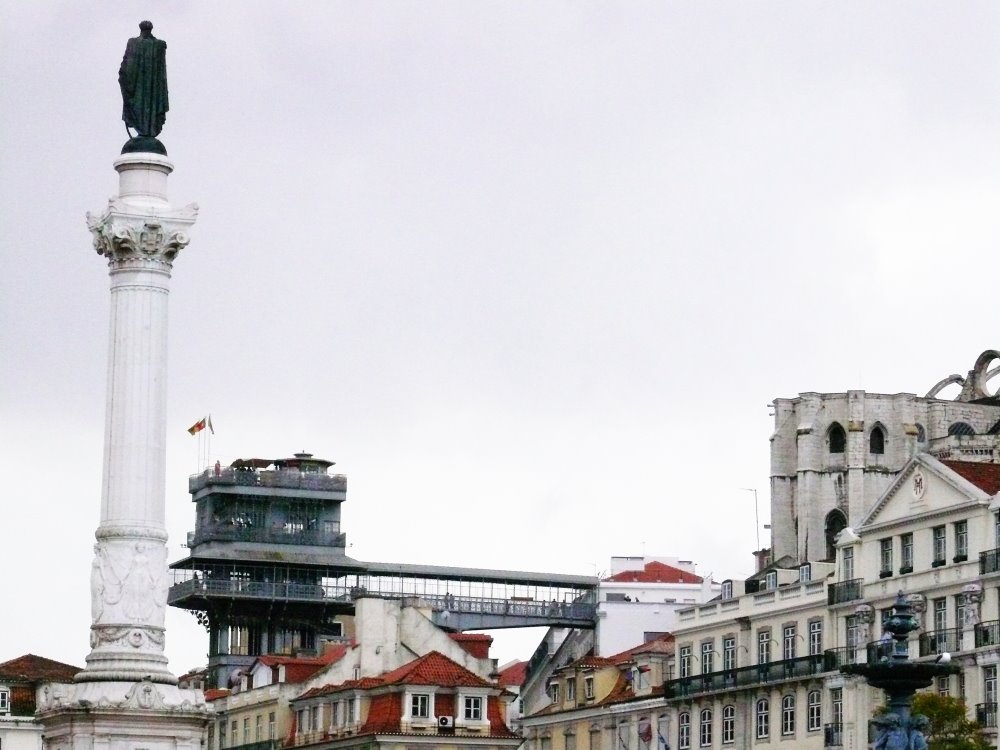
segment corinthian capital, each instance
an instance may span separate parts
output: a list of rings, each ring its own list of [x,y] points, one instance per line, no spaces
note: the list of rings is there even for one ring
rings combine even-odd
[[[187,230],[195,223],[198,207],[193,203],[178,209],[147,211],[138,211],[124,201],[116,198],[110,200],[107,209],[101,214],[87,213],[87,225],[92,234],[96,252],[112,261],[147,260],[170,264],[180,250],[191,242]]]

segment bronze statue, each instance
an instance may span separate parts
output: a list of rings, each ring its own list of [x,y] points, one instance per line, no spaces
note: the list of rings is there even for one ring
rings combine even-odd
[[[131,139],[136,140],[128,128],[134,129],[139,140],[151,140],[158,144],[155,138],[161,131],[169,108],[166,69],[166,42],[155,38],[152,34],[152,24],[149,20],[139,23],[140,36],[129,39],[119,71],[119,81],[123,102],[122,118]]]

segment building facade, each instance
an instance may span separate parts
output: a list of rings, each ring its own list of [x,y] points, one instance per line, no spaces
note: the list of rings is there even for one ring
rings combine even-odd
[[[857,525],[911,457],[921,451],[962,460],[1000,461],[1000,445],[995,438],[1000,432],[1000,401],[988,391],[988,381],[996,378],[998,351],[985,351],[965,378],[953,374],[933,387],[923,398],[910,393],[872,394],[859,389],[840,393],[801,393],[797,398],[778,398],[773,401],[775,428],[771,438],[771,508],[772,542],[775,557],[790,556],[797,560],[824,560],[834,556],[834,538],[844,527]],[[955,401],[941,398],[942,389],[949,385],[962,388]]]
[[[616,655],[608,657],[584,656],[554,670],[546,684],[548,704],[523,717],[522,728],[526,750],[645,750],[662,746],[669,733],[667,712],[663,697],[663,685],[668,660],[674,649],[673,637],[667,634]]]

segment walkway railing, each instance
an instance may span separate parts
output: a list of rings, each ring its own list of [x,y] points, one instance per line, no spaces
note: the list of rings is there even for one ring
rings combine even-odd
[[[228,579],[221,580],[193,577],[170,586],[168,601],[172,604],[190,596],[210,596],[236,599],[342,603],[348,604],[363,596],[375,596],[392,599],[409,598],[413,595],[399,593],[372,592],[362,586],[341,586]],[[446,595],[421,595],[416,597],[428,604],[432,610],[440,612],[446,611],[464,614],[481,614],[533,618],[543,621],[555,619],[592,623],[596,616],[597,605],[593,601],[551,602],[517,599],[497,599],[481,597],[460,597]]]
[[[329,533],[314,529],[288,530],[282,528],[274,529],[244,526],[214,525],[216,526],[199,527],[197,531],[189,535],[188,547],[212,541],[237,541],[279,544],[346,547],[346,533]]]
[[[189,476],[189,492],[195,492],[205,487],[216,485],[225,486],[270,487],[331,491],[346,490],[346,475],[304,472],[294,469],[256,470],[250,469],[236,469],[229,467],[220,467],[217,473],[214,469],[207,469],[201,473]]]

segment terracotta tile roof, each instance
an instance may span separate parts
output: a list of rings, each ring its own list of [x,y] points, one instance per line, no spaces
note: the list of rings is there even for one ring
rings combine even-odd
[[[432,651],[382,676],[385,684],[428,685],[442,687],[474,686],[479,687],[493,687],[494,685],[436,651]]]
[[[285,666],[285,682],[294,684],[305,681],[325,667],[338,661],[346,654],[348,649],[347,645],[340,644],[329,648],[319,657],[293,657],[266,655],[258,657],[256,662],[270,667],[275,675],[279,666]]]
[[[971,462],[966,462],[943,460],[943,464],[988,494],[994,495],[1000,492],[1000,464]]]
[[[210,702],[230,695],[230,689],[209,689],[204,691],[205,700]]]
[[[557,670],[558,671],[566,671],[576,669],[593,669],[614,666],[616,662],[610,658],[597,656],[590,653],[572,662]]]
[[[402,703],[403,693],[390,693],[373,697],[369,705],[367,718],[359,733],[366,734],[401,732],[401,719],[403,708]]]
[[[657,638],[626,650],[609,658],[613,663],[618,664],[631,660],[636,656],[643,654],[672,654],[674,651],[674,635],[667,633]]]
[[[647,583],[676,583],[695,584],[704,582],[701,577],[675,567],[656,561],[651,561],[645,565],[642,570],[634,570],[624,571],[603,579],[604,582],[617,582],[624,583],[628,582]]]
[[[41,682],[48,681],[71,681],[76,674],[83,670],[80,668],[31,654],[24,655],[0,664],[0,678],[9,681]]]
[[[477,658],[485,659],[489,657],[489,651],[493,641],[493,637],[486,634],[470,633],[450,633],[449,637],[463,648],[464,651]]]
[[[382,677],[366,677],[355,680],[349,680],[342,683],[333,684],[312,688],[297,697],[295,700],[303,699],[332,694],[345,691],[354,690],[363,690],[375,688],[384,684]]]
[[[499,673],[498,678],[498,682],[501,687],[521,687],[524,683],[526,678],[528,663],[527,661],[516,661],[503,668]]]

